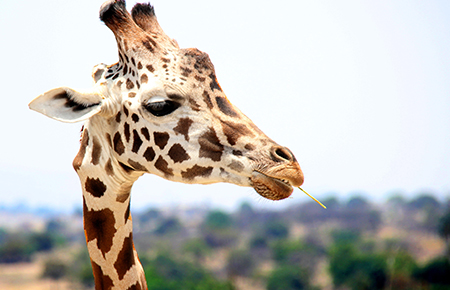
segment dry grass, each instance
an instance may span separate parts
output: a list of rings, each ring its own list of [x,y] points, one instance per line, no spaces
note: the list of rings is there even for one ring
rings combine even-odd
[[[42,263],[38,262],[32,263],[6,264],[0,264],[0,289],[5,290],[21,290],[25,289],[30,290],[64,290],[75,289],[72,284],[66,281],[54,281],[46,279],[41,279],[42,267]]]

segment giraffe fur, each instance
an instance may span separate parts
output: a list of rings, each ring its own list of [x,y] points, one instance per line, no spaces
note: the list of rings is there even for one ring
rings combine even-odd
[[[133,243],[132,221],[130,211],[131,190],[135,181],[145,173],[154,174],[171,181],[186,183],[205,184],[225,182],[247,187],[252,187],[263,197],[273,200],[281,200],[291,195],[294,186],[300,186],[303,182],[303,174],[296,159],[290,150],[279,145],[263,133],[254,123],[229,101],[218,81],[213,64],[207,54],[194,48],[181,49],[176,41],[167,36],[158,23],[153,7],[149,4],[136,4],[129,14],[125,7],[125,1],[107,1],[100,7],[100,19],[112,30],[117,42],[119,61],[113,65],[99,64],[92,69],[93,87],[89,90],[78,90],[67,87],[53,89],[39,96],[30,103],[30,108],[54,119],[65,122],[85,121],[79,151],[72,164],[80,179],[83,195],[83,215],[87,246],[92,264],[96,289],[147,289],[143,270]]]

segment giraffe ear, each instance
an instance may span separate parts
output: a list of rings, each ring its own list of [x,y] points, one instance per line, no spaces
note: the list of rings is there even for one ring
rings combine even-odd
[[[79,92],[66,87],[62,87],[48,91],[34,99],[29,105],[29,108],[59,121],[71,123],[83,121],[100,112],[102,105],[102,96],[97,93],[91,92]]]

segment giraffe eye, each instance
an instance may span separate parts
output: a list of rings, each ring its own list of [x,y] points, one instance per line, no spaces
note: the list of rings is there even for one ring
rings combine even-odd
[[[148,111],[155,116],[160,117],[160,116],[164,116],[169,114],[176,110],[180,105],[179,103],[169,100],[157,97],[158,98],[153,98],[147,102],[144,106],[146,109]]]

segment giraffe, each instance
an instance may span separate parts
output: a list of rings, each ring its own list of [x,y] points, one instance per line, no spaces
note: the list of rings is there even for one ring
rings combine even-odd
[[[104,3],[100,9],[100,18],[113,33],[117,41],[119,61],[111,65],[99,64],[92,69],[93,88],[89,90],[77,90],[67,87],[55,88],[40,95],[28,105],[31,109],[57,120],[65,122],[85,121],[82,132],[80,149],[73,162],[73,166],[80,179],[83,195],[83,216],[87,247],[92,265],[96,289],[147,289],[144,272],[133,244],[132,223],[130,212],[131,189],[134,182],[145,173],[151,173],[171,181],[201,184],[224,182],[254,188],[262,197],[272,200],[279,200],[289,197],[294,187],[303,184],[303,174],[296,159],[290,150],[277,144],[263,133],[256,125],[228,100],[217,80],[214,67],[208,55],[194,48],[180,49],[177,42],[166,35],[159,25],[152,6],[148,4],[136,4],[129,14],[125,6],[125,1],[110,1]]]

